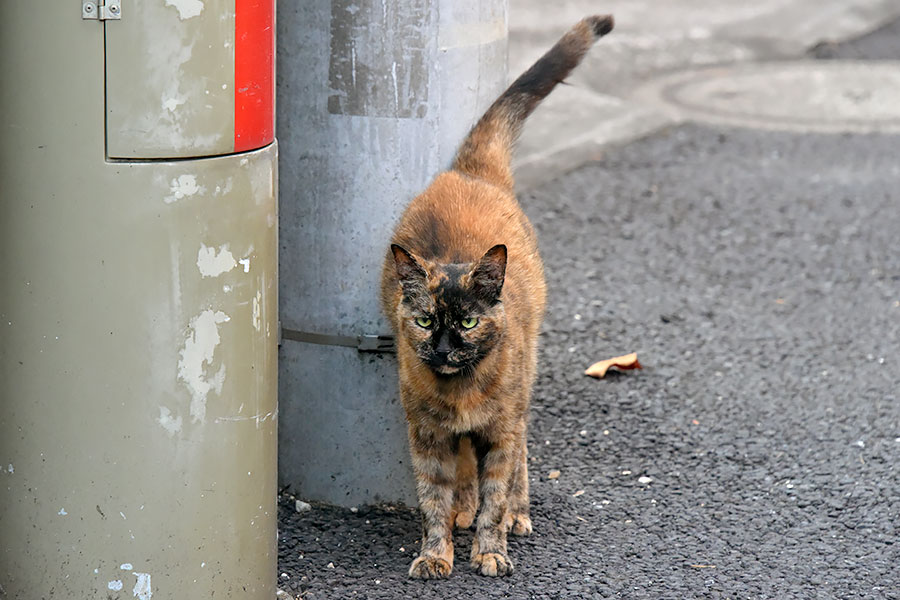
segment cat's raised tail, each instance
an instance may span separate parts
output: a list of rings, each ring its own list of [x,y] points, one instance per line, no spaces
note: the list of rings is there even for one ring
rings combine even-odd
[[[610,15],[587,17],[575,25],[547,52],[512,84],[491,106],[470,132],[457,154],[453,169],[471,176],[483,179],[510,190],[513,186],[511,163],[512,150],[525,120],[542,100],[577,66],[595,41],[613,29],[615,19]]]

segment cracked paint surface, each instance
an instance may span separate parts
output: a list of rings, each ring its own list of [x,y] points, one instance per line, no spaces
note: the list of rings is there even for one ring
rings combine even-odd
[[[207,396],[211,390],[220,393],[224,382],[226,369],[224,364],[213,374],[208,373],[213,362],[215,351],[221,340],[218,325],[229,321],[230,317],[222,311],[215,311],[208,309],[191,319],[188,333],[181,351],[178,366],[178,377],[187,387],[191,395],[190,413],[192,422],[204,422],[206,415]]]

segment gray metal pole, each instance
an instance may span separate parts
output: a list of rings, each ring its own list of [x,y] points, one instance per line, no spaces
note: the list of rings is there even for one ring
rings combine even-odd
[[[392,355],[363,353],[345,345],[360,335],[388,333],[377,299],[380,268],[392,228],[402,208],[438,171],[447,168],[463,136],[506,84],[507,0],[317,0],[303,3],[278,2],[278,136],[281,143],[280,174],[280,315],[286,334],[280,353],[280,481],[303,497],[347,506],[375,502],[415,503],[413,480],[409,465],[405,424],[396,386],[396,367]]]

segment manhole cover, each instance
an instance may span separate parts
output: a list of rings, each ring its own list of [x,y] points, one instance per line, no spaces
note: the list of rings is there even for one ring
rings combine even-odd
[[[807,61],[750,64],[710,68],[675,74],[653,82],[637,92],[644,99],[660,103],[678,119],[704,121],[756,128],[833,132],[900,132],[900,61],[861,62],[857,61]]]

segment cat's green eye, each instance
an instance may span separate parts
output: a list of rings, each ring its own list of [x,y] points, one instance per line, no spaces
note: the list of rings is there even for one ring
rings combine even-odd
[[[461,323],[462,327],[466,329],[471,329],[475,327],[478,323],[478,319],[473,317],[469,317],[471,318],[462,319],[460,323]]]
[[[416,324],[423,328],[430,328],[432,324],[432,319],[425,317],[417,317],[415,320]]]

